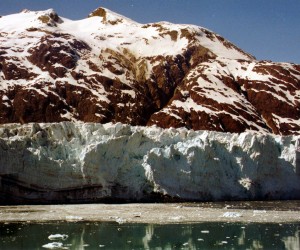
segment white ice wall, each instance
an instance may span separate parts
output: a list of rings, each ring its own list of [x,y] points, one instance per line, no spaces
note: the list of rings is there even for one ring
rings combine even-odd
[[[275,135],[250,132],[235,134],[204,131],[193,131],[185,129],[163,129],[155,127],[135,127],[119,124],[94,124],[72,123],[63,123],[18,125],[14,124],[0,126],[0,192],[3,200],[8,199],[21,201],[30,200],[39,202],[52,201],[97,201],[105,198],[133,200],[147,199],[166,195],[180,199],[199,200],[256,199],[277,199],[300,198],[300,180],[299,167],[296,163],[298,143],[300,136],[291,136],[283,137]]]

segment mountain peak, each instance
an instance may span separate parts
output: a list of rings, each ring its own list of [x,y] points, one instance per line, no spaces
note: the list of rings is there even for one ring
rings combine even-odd
[[[102,7],[98,7],[100,8],[95,9],[92,13],[88,15],[89,19],[91,17],[101,17],[102,19],[102,23],[106,24],[110,24],[114,25],[119,23],[123,23],[124,21],[129,22],[134,22],[134,21],[130,19],[112,11],[108,9]]]
[[[49,9],[45,11],[41,11],[40,10],[38,19],[44,23],[45,23],[50,26],[56,26],[56,23],[62,23],[62,21],[61,19],[55,11],[54,9]]]
[[[88,15],[88,17],[92,17],[97,16],[104,18],[102,19],[106,19],[106,17],[107,9],[100,7],[96,9],[92,12],[92,13]]]
[[[57,13],[54,9],[50,8],[51,9],[36,11],[32,11],[28,9],[24,9],[20,12],[22,13],[29,14],[33,14],[38,16],[42,16],[43,15],[48,16],[52,19],[57,22],[59,21],[59,17]]]

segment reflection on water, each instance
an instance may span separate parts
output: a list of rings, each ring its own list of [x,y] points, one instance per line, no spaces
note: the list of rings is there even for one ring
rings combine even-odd
[[[63,223],[37,224],[15,224],[0,224],[0,249],[44,249],[57,246],[61,249],[170,249],[288,249],[293,250],[295,249],[300,250],[300,223],[288,224],[267,224],[215,223],[181,224],[154,225],[152,224],[128,224],[106,223]],[[47,238],[54,234],[67,234],[68,238],[64,240],[60,239],[52,241]]]

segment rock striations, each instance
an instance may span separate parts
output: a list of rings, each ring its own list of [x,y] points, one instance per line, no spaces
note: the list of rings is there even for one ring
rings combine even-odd
[[[103,8],[98,8],[85,19],[74,21],[58,16],[53,9],[37,12],[25,10],[18,14],[3,16],[0,20],[0,123],[58,122],[63,121],[77,121],[102,123],[117,122],[134,125],[156,125],[163,128],[174,127],[184,127],[196,130],[208,130],[234,132],[253,130],[262,131],[285,135],[290,134],[300,134],[300,65],[257,60],[220,36],[204,28],[191,25],[181,25],[164,22],[145,24],[141,24]]]

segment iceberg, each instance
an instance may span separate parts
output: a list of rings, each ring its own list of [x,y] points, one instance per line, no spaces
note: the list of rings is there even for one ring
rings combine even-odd
[[[67,247],[63,247],[63,243],[57,242],[51,242],[53,243],[49,243],[42,246],[43,248],[54,249],[68,249]]]
[[[48,236],[48,239],[51,240],[66,240],[68,237],[68,235],[62,234],[52,234]]]
[[[182,128],[176,129],[172,128],[164,129],[154,126],[150,127],[132,126],[119,123],[113,124],[81,123],[64,122],[56,123],[5,124],[0,126],[0,203],[66,203],[116,201],[160,201],[169,200],[180,201],[286,199],[300,199],[300,136],[282,136],[250,131],[238,134],[207,131],[195,131]]]
[[[222,216],[222,217],[231,218],[235,218],[240,217],[243,215],[241,213],[235,212],[225,212]]]

